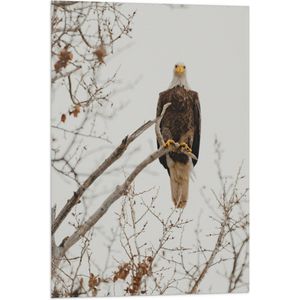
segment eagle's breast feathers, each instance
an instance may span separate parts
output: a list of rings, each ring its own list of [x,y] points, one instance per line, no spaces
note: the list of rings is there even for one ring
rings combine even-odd
[[[197,92],[191,90],[187,90],[182,87],[176,87],[160,93],[157,108],[157,117],[161,114],[162,109],[165,104],[170,102],[171,106],[167,110],[161,122],[160,127],[162,135],[165,141],[172,139],[176,142],[180,143],[185,142],[193,150],[193,154],[198,157],[200,142],[200,105]],[[165,156],[160,158],[160,162],[168,169]],[[186,157],[186,162],[188,157],[183,154],[177,154],[178,157]],[[198,162],[194,159],[193,163],[194,165]],[[176,153],[170,153],[171,156]]]
[[[193,153],[197,158],[199,154],[201,118],[200,120],[200,105],[197,92],[185,89],[184,87],[177,86],[160,93],[157,108],[157,117],[161,114],[163,106],[167,103],[171,103],[161,121],[160,128],[164,141],[171,140],[180,143],[186,143],[192,150]],[[197,160],[192,160],[186,155],[182,153],[169,152],[167,155],[160,157],[160,162],[167,170],[171,180],[171,187],[173,200],[175,203],[176,207],[184,207],[187,200],[189,174],[192,167],[196,165]]]

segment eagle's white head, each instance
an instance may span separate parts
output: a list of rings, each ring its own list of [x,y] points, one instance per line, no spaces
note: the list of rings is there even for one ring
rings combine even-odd
[[[189,88],[187,81],[186,74],[186,66],[182,63],[176,63],[173,70],[173,78],[170,84],[169,88],[172,88],[179,85],[180,86],[181,86],[188,90]]]

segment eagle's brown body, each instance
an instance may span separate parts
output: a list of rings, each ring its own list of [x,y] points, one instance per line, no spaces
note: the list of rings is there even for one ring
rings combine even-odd
[[[200,128],[201,124],[200,113],[200,105],[198,95],[195,91],[185,89],[184,87],[177,86],[160,93],[157,108],[157,117],[161,114],[163,106],[167,103],[171,103],[166,112],[161,122],[160,128],[164,141],[171,140],[180,143],[185,143],[191,148],[194,155],[198,158],[200,141]],[[170,152],[170,153],[160,158],[160,162],[167,170],[170,177],[172,196],[173,201],[176,207],[184,208],[186,204],[188,196],[189,177],[191,169],[197,162],[197,160],[192,160],[186,155],[182,153],[178,153]]]

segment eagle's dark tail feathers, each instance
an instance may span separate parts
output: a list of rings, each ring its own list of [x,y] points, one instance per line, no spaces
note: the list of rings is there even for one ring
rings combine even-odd
[[[174,162],[169,168],[170,181],[171,187],[172,199],[176,208],[184,208],[186,205],[188,197],[189,183],[190,170],[190,166],[189,163],[185,164],[178,162]]]

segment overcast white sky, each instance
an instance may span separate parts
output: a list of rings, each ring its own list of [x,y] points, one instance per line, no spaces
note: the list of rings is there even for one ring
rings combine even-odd
[[[196,220],[200,211],[204,211],[203,228],[208,230],[214,227],[208,219],[209,213],[199,194],[200,187],[218,188],[217,174],[214,162],[215,157],[213,143],[216,135],[220,141],[224,151],[223,160],[224,174],[235,175],[240,164],[244,161],[244,174],[248,175],[249,120],[248,96],[249,92],[248,61],[248,7],[192,6],[179,9],[163,5],[151,5],[127,4],[124,9],[129,11],[138,10],[133,24],[132,40],[124,39],[118,46],[127,48],[116,56],[109,58],[105,70],[112,73],[120,67],[118,76],[125,85],[132,83],[132,87],[117,95],[113,99],[116,106],[127,103],[126,107],[119,112],[113,119],[106,120],[99,124],[110,138],[114,145],[118,145],[121,139],[146,121],[154,118],[159,93],[167,88],[171,80],[173,67],[176,62],[184,62],[187,68],[189,86],[199,94],[202,113],[202,129],[199,161],[195,168],[196,180],[190,183],[190,196],[183,216]],[[166,215],[172,206],[168,176],[166,170],[156,161],[143,172],[135,182],[137,192],[153,187],[159,188],[159,209]],[[133,165],[138,163],[156,148],[154,129],[150,128],[130,149],[139,148],[126,164]],[[90,207],[90,211],[99,206],[105,195],[125,177],[121,172],[97,181],[92,190],[97,195]],[[52,200],[58,204],[58,210],[73,191],[73,187],[56,174],[52,172]],[[52,88],[52,115],[54,121],[70,104],[63,102],[65,92],[59,85]],[[82,168],[89,174],[111,149],[106,149],[97,141],[89,140],[88,148],[91,152],[97,149],[103,150],[100,155],[94,154]],[[204,286],[204,292],[212,287],[215,292],[224,291],[224,283],[215,275],[208,279]],[[117,202],[101,221],[99,225],[110,224],[112,228],[116,222],[115,212],[121,207]],[[101,253],[103,245],[102,236],[95,236],[94,244]],[[70,233],[71,227],[66,226],[57,236],[58,240]],[[191,236],[187,243],[193,244],[193,237]],[[248,187],[248,176],[243,184]],[[149,241],[153,236],[153,232],[149,232]],[[124,164],[126,158],[120,161],[120,165]],[[125,172],[131,170],[129,165]],[[153,227],[154,231],[160,229]]]

